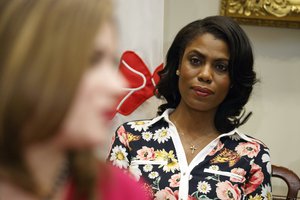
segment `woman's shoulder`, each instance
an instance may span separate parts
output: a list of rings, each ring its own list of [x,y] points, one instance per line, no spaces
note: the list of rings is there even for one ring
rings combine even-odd
[[[128,132],[132,132],[136,133],[140,132],[144,132],[161,127],[162,126],[167,126],[167,121],[166,123],[162,116],[159,116],[151,119],[143,119],[128,121],[122,124],[117,128],[117,132],[119,132],[121,133],[125,131]]]
[[[267,145],[261,140],[252,136],[251,136],[247,134],[244,135],[253,143],[256,143],[254,144],[260,145],[260,147],[265,149],[269,149]]]
[[[235,151],[236,151],[241,155],[247,155],[253,158],[269,157],[270,153],[270,151],[267,145],[259,139],[248,134],[245,134],[238,131],[237,134],[230,136],[231,140],[233,140],[235,143]]]
[[[233,150],[234,151],[243,156],[246,155],[250,156],[252,158],[257,158],[271,154],[270,153],[270,151],[267,145],[259,139],[256,138],[247,134],[242,133],[238,130],[235,130],[228,134],[224,134],[225,137],[223,137],[222,136],[220,145]]]
[[[100,184],[104,186],[101,187],[103,199],[116,200],[125,200],[129,199],[134,200],[148,200],[148,199],[141,183],[136,181],[130,177],[123,171],[118,168],[111,166],[109,166],[109,179],[107,180],[102,180],[102,184]]]
[[[236,129],[232,131],[235,133],[229,136],[231,140],[233,140],[237,142],[238,143],[247,143],[247,142],[258,145],[264,148],[268,149],[267,145],[261,140],[250,135],[246,133],[244,133]]]
[[[105,200],[151,200],[147,195],[146,190],[141,182],[136,181],[128,175],[122,170],[109,164],[104,163],[99,161],[96,189],[96,196],[98,196]],[[69,200],[75,199],[77,194],[76,190],[75,183],[72,176],[66,185],[66,191],[64,199]],[[81,197],[82,200],[86,199],[85,197]]]

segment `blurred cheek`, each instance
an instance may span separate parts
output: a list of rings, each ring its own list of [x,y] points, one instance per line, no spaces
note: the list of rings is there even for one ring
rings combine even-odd
[[[70,109],[70,111],[63,125],[63,130],[61,134],[61,140],[64,144],[62,145],[74,148],[84,147],[88,147],[92,148],[102,143],[105,139],[108,133],[107,132],[109,128],[110,121],[108,119],[108,113],[115,109],[116,102],[118,97],[122,91],[122,87],[126,86],[124,78],[110,67],[101,66],[103,67],[95,67],[88,69],[84,75],[80,84],[78,92]]]

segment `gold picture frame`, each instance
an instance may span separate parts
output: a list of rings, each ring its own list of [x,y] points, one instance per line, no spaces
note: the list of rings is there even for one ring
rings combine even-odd
[[[220,15],[227,16],[231,17],[237,21],[242,24],[256,25],[263,26],[283,27],[294,28],[300,28],[300,0],[221,0],[221,4]]]

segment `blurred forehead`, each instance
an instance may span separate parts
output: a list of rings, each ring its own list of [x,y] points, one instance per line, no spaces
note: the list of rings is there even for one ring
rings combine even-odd
[[[115,48],[117,43],[117,39],[116,35],[115,28],[111,22],[107,21],[103,23],[98,32],[95,39],[95,48],[99,49],[100,48],[109,48],[106,50],[109,50],[111,48]]]

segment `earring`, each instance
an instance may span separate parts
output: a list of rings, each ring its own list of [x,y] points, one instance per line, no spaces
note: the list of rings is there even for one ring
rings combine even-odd
[[[180,71],[178,70],[176,70],[176,75],[179,76],[180,75]]]

